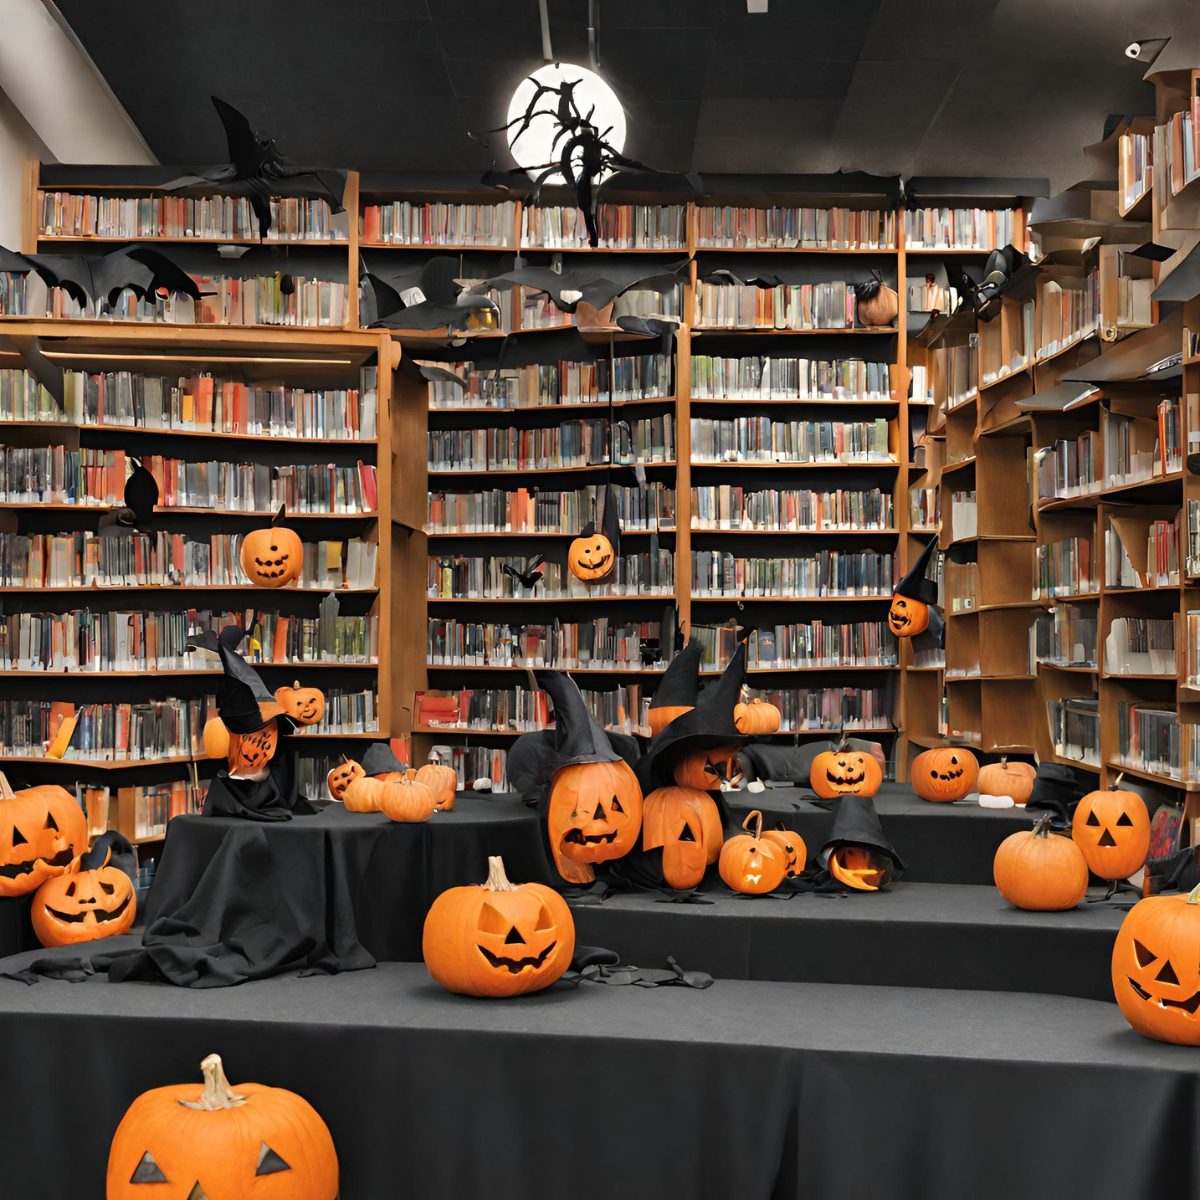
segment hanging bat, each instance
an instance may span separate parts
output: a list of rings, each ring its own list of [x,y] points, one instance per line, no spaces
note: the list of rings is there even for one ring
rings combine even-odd
[[[603,262],[571,260],[571,265],[558,270],[551,266],[518,265],[514,269],[486,281],[487,288],[516,284],[547,294],[562,311],[574,312],[580,302],[602,309],[625,292],[635,288],[659,290],[685,283],[690,260],[686,258],[663,261],[646,256],[638,261],[621,260],[619,256],[604,256]]]
[[[50,288],[60,287],[82,306],[90,302],[111,305],[122,290],[130,289],[143,298],[156,298],[179,292],[197,300],[202,295],[195,280],[170,259],[158,251],[143,246],[128,246],[103,255],[25,255],[0,247],[0,271],[19,273],[36,272]]]
[[[538,583],[543,581],[543,577],[545,562],[545,555],[538,554],[523,573],[506,563],[502,568],[503,573],[508,575],[517,580],[526,588],[533,589]]]
[[[459,259],[453,256],[438,255],[431,258],[422,266],[411,271],[388,276],[368,269],[363,261],[363,278],[369,289],[375,312],[370,328],[429,331],[445,327],[450,332],[463,332],[474,315],[489,311],[493,327],[498,327],[500,314],[497,305],[488,296],[465,290],[458,284]]]

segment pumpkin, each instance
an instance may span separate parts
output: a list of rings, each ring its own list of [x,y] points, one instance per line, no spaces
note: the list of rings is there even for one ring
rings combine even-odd
[[[648,711],[648,723],[652,736],[656,736],[675,719],[693,710],[694,706],[689,705],[650,707]]]
[[[781,722],[781,715],[776,706],[757,698],[748,703],[744,702],[737,704],[734,709],[735,726],[740,733],[747,735],[763,735],[778,732]]]
[[[951,802],[969,795],[976,784],[979,768],[978,761],[970,751],[960,748],[938,748],[924,751],[914,759],[911,773],[913,790],[920,798],[935,802]]]
[[[1072,823],[1072,836],[1082,851],[1089,869],[1100,878],[1111,881],[1126,879],[1144,865],[1149,849],[1149,815],[1144,801],[1137,794],[1119,789],[1119,775],[1112,791],[1094,791],[1085,795],[1076,807]]]
[[[877,793],[882,781],[882,769],[877,759],[869,752],[851,751],[843,748],[822,752],[814,757],[810,771],[810,786],[819,798],[832,799],[844,794],[856,794],[872,797]]]
[[[303,570],[304,560],[303,542],[295,532],[282,526],[281,522],[286,518],[286,507],[282,505],[269,527],[250,531],[242,540],[240,551],[240,565],[253,586],[268,588],[281,588],[296,580]]]
[[[724,782],[735,786],[741,781],[742,773],[737,747],[721,747],[713,749],[692,751],[681,758],[673,767],[673,780],[680,786],[693,788],[703,791],[719,790]]]
[[[331,796],[337,801],[344,801],[346,790],[356,780],[366,778],[361,764],[343,755],[343,760],[341,764],[331,769],[327,776],[327,786]]]
[[[4,775],[0,772],[0,897],[12,897],[34,892],[49,878],[63,874],[87,848],[87,820],[81,807],[70,793],[58,785],[44,785],[13,792]]]
[[[1134,1030],[1146,1037],[1182,1045],[1200,1046],[1200,899],[1200,885],[1189,894],[1159,895],[1140,900],[1125,917],[1114,944],[1111,969],[1114,994],[1122,1013]]]
[[[385,783],[377,783],[380,788],[380,809],[392,822],[413,823],[426,821],[436,809],[435,793],[417,779],[417,771],[409,769],[401,779]]]
[[[856,890],[875,891],[886,885],[891,878],[892,862],[888,857],[864,847],[846,843],[835,848],[829,855],[828,866],[831,875],[840,882]]]
[[[805,842],[796,832],[787,829],[781,824],[778,829],[763,832],[763,838],[776,844],[783,850],[785,857],[785,878],[799,876],[804,871],[807,860],[807,850]]]
[[[612,542],[605,534],[597,532],[586,533],[573,540],[568,549],[568,566],[572,574],[579,579],[586,582],[598,581],[608,576],[615,566],[615,551]]]
[[[450,888],[435,899],[425,919],[422,945],[424,961],[433,979],[452,993],[493,998],[508,997],[540,990],[557,981],[569,966],[574,953],[575,933],[572,915],[564,899],[551,888],[537,883],[517,885],[507,880],[501,857],[488,857],[489,875],[484,885]]]
[[[654,790],[643,800],[642,843],[644,850],[662,849],[662,872],[668,884],[675,889],[695,888],[702,880],[706,867],[718,860],[723,842],[723,832],[720,814],[713,799],[706,792],[686,787],[668,786]]]
[[[547,827],[551,849],[560,874],[573,884],[590,882],[595,878],[590,864],[622,857],[636,846],[642,823],[642,794],[634,772],[622,759],[611,762],[588,762],[562,766],[553,776],[549,797]]]
[[[430,762],[416,771],[416,780],[430,789],[434,795],[436,811],[452,811],[455,805],[458,779],[457,774],[451,767],[435,762]]]
[[[741,825],[747,831],[752,821],[755,825],[754,831],[731,837],[722,847],[718,862],[718,871],[723,881],[735,891],[743,894],[758,895],[769,893],[782,883],[786,872],[787,856],[782,846],[762,835],[762,813],[753,809]]]
[[[1050,816],[1046,814],[1041,817],[1033,829],[1014,833],[1003,840],[995,855],[993,870],[995,884],[1002,897],[1017,908],[1033,911],[1056,911],[1073,908],[1084,898],[1088,883],[1087,864],[1078,846],[1069,837],[1053,835],[1050,830]]]
[[[386,785],[378,780],[361,774],[352,779],[344,788],[341,797],[345,808],[349,811],[364,813],[381,811],[382,793]]]
[[[285,714],[302,726],[310,726],[316,724],[323,718],[325,711],[325,698],[323,692],[316,687],[302,688],[297,680],[292,687],[281,687],[274,692],[275,701],[282,707]]]
[[[229,774],[242,777],[254,776],[265,770],[275,754],[278,744],[278,725],[273,719],[260,729],[248,734],[230,733],[227,760]]]
[[[303,1098],[287,1090],[251,1083],[230,1087],[219,1055],[209,1055],[201,1064],[204,1082],[163,1087],[141,1094],[126,1111],[114,1135],[107,1166],[107,1200],[279,1200],[335,1200],[339,1186],[338,1160],[330,1133],[319,1115]]]
[[[872,270],[870,279],[854,285],[858,322],[864,326],[889,326],[896,320],[899,312],[899,298],[897,292],[885,284],[879,270]]]
[[[214,716],[205,723],[202,733],[202,739],[205,755],[211,759],[223,759],[228,757],[229,747],[229,731],[219,716]]]
[[[898,637],[913,637],[925,632],[929,625],[929,606],[919,599],[898,594],[893,595],[887,618],[890,630]]]
[[[87,942],[127,932],[133,924],[136,913],[136,897],[132,880],[123,870],[109,865],[110,851],[100,868],[81,870],[77,859],[74,872],[50,878],[36,892],[31,913],[33,929],[42,945],[48,948]]]
[[[1011,796],[1017,806],[1024,806],[1031,795],[1036,777],[1036,769],[1033,765],[1022,762],[1010,762],[1005,755],[998,764],[988,764],[980,768],[977,783],[980,794],[1003,796]]]

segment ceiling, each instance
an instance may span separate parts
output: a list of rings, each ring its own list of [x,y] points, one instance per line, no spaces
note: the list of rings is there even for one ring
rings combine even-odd
[[[1078,147],[1099,139],[1106,114],[1151,112],[1153,91],[1140,79],[1146,67],[1123,57],[1130,40],[1169,36],[1195,0],[771,0],[767,15],[747,15],[745,0],[600,0],[601,71],[616,88],[630,117],[627,153],[658,169],[726,173],[818,173],[861,169],[875,174],[1047,177],[1055,191],[1089,174]],[[296,162],[374,170],[449,171],[511,165],[503,148],[493,154],[466,135],[502,123],[512,89],[542,59],[537,0],[211,0],[202,6],[129,0],[58,0],[59,9],[161,162],[186,165],[226,160],[222,129],[207,99],[213,92],[240,108]],[[552,48],[559,59],[587,64],[587,0],[550,0]]]

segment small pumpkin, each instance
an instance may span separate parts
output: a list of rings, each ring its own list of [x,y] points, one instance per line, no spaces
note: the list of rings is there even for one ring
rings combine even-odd
[[[279,737],[277,723],[273,720],[259,729],[247,734],[230,733],[227,760],[229,774],[241,777],[255,776],[266,769],[277,751]]]
[[[876,327],[887,326],[896,321],[899,311],[899,297],[897,292],[885,284],[879,271],[873,268],[870,279],[854,285],[858,320],[861,325]]]
[[[425,919],[422,944],[424,961],[433,979],[452,993],[491,998],[509,997],[541,990],[558,980],[569,966],[574,953],[575,931],[571,913],[564,899],[551,888],[535,883],[515,885],[507,879],[501,857],[488,858],[489,874],[484,885],[450,888],[435,899]]]
[[[738,703],[734,709],[734,719],[737,730],[744,735],[764,735],[777,732],[781,724],[781,714],[775,706],[758,697],[751,701]]]
[[[737,747],[725,747],[691,751],[676,762],[672,771],[674,782],[680,786],[706,791],[720,790],[723,784],[735,786],[741,782],[742,772]]]
[[[563,766],[553,775],[548,805],[547,828],[551,849],[560,874],[571,883],[587,883],[595,878],[590,864],[622,857],[636,846],[642,824],[643,799],[636,775],[624,760],[608,762],[586,762]]]
[[[362,775],[354,778],[343,788],[342,801],[347,811],[364,813],[381,811],[383,790],[386,785],[379,780]]]
[[[304,564],[304,552],[302,540],[294,531],[283,526],[282,521],[286,519],[286,507],[282,505],[269,527],[250,531],[242,540],[239,555],[242,570],[254,586],[266,588],[281,588],[296,580],[302,572]]]
[[[331,796],[336,800],[344,802],[346,790],[356,780],[365,778],[365,773],[359,763],[343,755],[343,762],[331,769],[327,776],[327,786]]]
[[[892,599],[887,618],[890,630],[896,637],[914,637],[928,630],[930,620],[929,605],[919,599],[895,593]]]
[[[292,687],[280,687],[274,694],[275,699],[281,706],[285,714],[302,726],[310,726],[320,722],[325,712],[325,697],[320,689],[313,687],[302,688],[297,680]]]
[[[586,582],[593,582],[606,578],[614,569],[616,554],[612,541],[604,534],[596,531],[590,532],[585,530],[584,534],[571,542],[568,551],[568,567],[575,577]]]
[[[139,1095],[121,1120],[112,1141],[107,1169],[106,1200],[147,1200],[147,1196],[175,1200],[336,1200],[339,1188],[338,1161],[332,1138],[320,1116],[302,1097],[284,1089],[249,1083],[233,1088],[227,1081],[220,1056],[210,1055],[201,1062],[204,1083],[166,1086]]]
[[[202,733],[202,739],[205,755],[211,759],[223,759],[228,757],[229,747],[229,731],[219,716],[213,716],[205,723]]]
[[[452,811],[455,805],[457,788],[457,774],[451,767],[432,761],[416,771],[416,780],[430,789],[434,794],[436,811]]]
[[[1058,911],[1076,907],[1084,897],[1088,883],[1087,864],[1078,846],[1068,837],[1051,834],[1050,815],[1044,814],[1033,829],[1010,834],[999,846],[994,859],[994,881],[1002,897],[1017,908],[1033,911]]]
[[[787,859],[784,849],[774,841],[763,837],[761,812],[753,809],[745,819],[741,827],[748,832],[730,838],[722,847],[718,863],[718,871],[723,881],[735,891],[743,894],[760,895],[774,891],[785,878]],[[752,821],[755,827],[752,833],[748,830]]]
[[[847,750],[844,746],[835,750],[822,752],[814,757],[810,771],[810,785],[818,797],[825,799],[833,799],[840,795],[855,794],[872,797],[877,793],[882,781],[882,770],[877,759],[869,752]]]
[[[999,764],[993,763],[980,767],[977,781],[978,789],[981,795],[1011,796],[1017,806],[1024,806],[1031,795],[1036,777],[1036,769],[1032,764],[1021,762],[1009,762],[1007,756],[1003,756]]]
[[[417,779],[417,772],[410,768],[401,779],[380,784],[380,811],[393,821],[405,823],[416,823],[426,821],[436,809],[435,793]]]
[[[796,877],[803,873],[807,860],[807,850],[805,842],[796,832],[787,829],[781,824],[778,829],[765,831],[762,835],[764,839],[774,842],[783,850],[785,857],[785,877]]]
[[[1119,789],[1121,778],[1119,774],[1112,791],[1094,791],[1084,796],[1076,807],[1072,822],[1072,837],[1079,846],[1091,872],[1103,879],[1113,881],[1126,879],[1143,866],[1149,850],[1150,828],[1149,815],[1144,800],[1135,793]]]
[[[85,869],[77,859],[72,872],[50,878],[40,886],[34,898],[31,916],[33,929],[42,945],[47,948],[83,943],[125,933],[131,928],[136,916],[136,896],[132,881],[125,871],[110,865],[111,851],[106,851],[101,866]]]
[[[700,883],[708,866],[719,858],[724,838],[720,814],[711,796],[706,792],[686,787],[668,786],[655,790],[645,797],[643,806],[642,843],[644,850],[662,849],[662,875],[671,887],[678,889],[694,888]]]
[[[965,797],[974,789],[980,767],[974,754],[964,748],[936,748],[923,751],[914,759],[911,773],[913,790],[920,798],[935,802],[951,802]]]
[[[45,785],[14,791],[0,772],[0,897],[12,897],[34,892],[48,879],[65,873],[87,846],[87,820],[75,797],[59,785]]]
[[[1112,955],[1111,973],[1115,997],[1124,1016],[1133,1029],[1147,1038],[1181,1045],[1200,1046],[1200,917],[1200,885],[1189,894],[1158,895],[1142,899],[1127,914],[1118,933]]]
[[[648,711],[648,723],[652,736],[656,736],[675,719],[693,710],[694,706],[690,705],[650,707]]]
[[[868,848],[845,842],[830,852],[827,865],[832,876],[845,885],[856,890],[877,891],[888,883],[892,875],[893,863],[888,857]]]

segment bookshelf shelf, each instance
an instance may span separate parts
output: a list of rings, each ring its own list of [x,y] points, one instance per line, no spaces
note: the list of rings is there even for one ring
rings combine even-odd
[[[1156,783],[1167,785],[1190,792],[1200,791],[1200,781],[1186,781],[1163,774],[1148,771],[1123,765],[1115,761],[1105,761],[1105,769],[1114,774],[1123,774]]]
[[[221,671],[213,669],[159,669],[147,667],[139,670],[82,670],[78,668],[39,671],[27,670],[0,670],[0,679],[11,678],[34,678],[59,679],[69,676],[73,682],[84,680],[100,681],[116,678],[209,677],[215,679],[220,678]],[[341,663],[319,662],[298,663],[286,662],[255,662],[254,667],[294,671],[305,671],[313,669],[365,670],[378,672],[379,663]]]
[[[780,604],[785,603],[821,604],[830,603],[890,603],[892,594],[876,596],[714,596],[692,593],[692,603],[735,603],[739,604],[758,603]]]
[[[762,328],[727,326],[704,326],[692,327],[692,336],[733,334],[776,337],[807,336],[823,337],[832,336],[896,336],[898,331],[894,326],[823,329]]]
[[[804,407],[831,406],[842,410],[858,408],[899,407],[899,401],[888,399],[853,398],[848,400],[791,398],[787,399],[723,399],[700,397],[692,397],[691,402],[692,406],[699,406],[768,407],[773,406]]]
[[[163,436],[251,442],[261,446],[266,438],[272,442],[319,446],[330,448],[376,448],[378,443],[377,439],[358,439],[302,437],[270,432],[247,434],[197,430],[67,422],[11,421],[0,421],[0,441],[7,429],[75,430],[103,434]]]
[[[54,759],[43,756],[20,756],[0,754],[0,769],[6,764],[12,763],[70,767],[77,771],[98,770],[132,770],[158,766],[189,763],[202,763],[210,761],[202,754],[196,755],[171,756],[152,759],[102,760],[96,761],[79,758]]]
[[[0,594],[67,594],[80,592],[98,594],[122,594],[134,591],[191,592],[232,592],[254,594],[263,597],[267,595],[284,596],[305,595],[373,595],[378,593],[379,588],[307,587],[286,587],[268,592],[249,584],[228,585],[218,584],[188,584],[172,585],[138,584],[116,585],[82,585],[66,587],[16,586],[0,587]]]
[[[548,538],[568,541],[580,536],[578,532],[542,531],[495,531],[491,532],[431,532],[424,535],[431,539],[455,538],[484,539],[501,538],[506,539],[523,538]],[[656,533],[660,535],[676,533],[675,527],[664,527],[656,530],[622,529],[622,539],[635,536],[649,536]]]
[[[332,239],[250,238],[199,236],[167,236],[163,235],[123,237],[92,235],[63,235],[38,233],[37,238],[38,243],[62,243],[79,244],[88,243],[126,245],[133,244],[164,244],[205,246],[240,245],[255,247],[333,247],[348,250],[349,238]]]
[[[502,469],[480,468],[459,468],[428,471],[430,480],[468,475],[475,476],[518,476],[527,478],[532,474],[541,475],[576,475],[580,473],[613,470],[633,470],[637,465],[647,469],[672,468],[676,466],[675,461],[660,462],[598,464],[573,467],[549,468],[533,466],[522,468]]]
[[[201,514],[211,516],[268,519],[275,517],[277,510],[257,510],[253,511],[200,507],[170,506],[156,506],[153,513],[157,516]],[[0,502],[0,509],[18,511],[56,511],[103,514],[120,505],[76,504],[49,502]],[[333,513],[294,511],[289,509],[287,514],[288,522],[303,520],[343,520],[366,521],[376,520],[380,514],[375,510],[352,513]]]
[[[793,246],[755,247],[708,244],[696,244],[695,253],[776,254],[829,255],[840,256],[895,256],[898,252],[896,247],[862,248],[826,248]]]
[[[693,525],[690,532],[708,537],[716,535],[725,536],[735,535],[742,536],[792,536],[815,537],[834,536],[838,537],[849,536],[896,536],[900,530],[893,528],[823,529],[809,530],[751,529],[744,528],[736,529],[714,529],[699,527]]]
[[[487,415],[500,417],[515,414],[526,414],[535,413],[547,415],[563,411],[580,412],[590,411],[602,415],[608,411],[610,405],[606,403],[579,403],[575,404],[541,405],[510,407],[487,406],[483,407],[429,407],[430,415]],[[612,408],[619,409],[676,403],[674,396],[645,398],[613,402]]]
[[[651,593],[647,594],[616,596],[597,595],[593,596],[543,596],[494,598],[488,597],[443,597],[427,596],[427,601],[432,604],[532,604],[642,602],[654,602],[673,601],[678,599],[677,594]]]
[[[575,676],[586,675],[605,675],[654,676],[663,674],[664,669],[639,669],[626,666],[610,667],[572,667],[550,666],[536,664],[508,666],[496,665],[474,666],[476,665],[426,663],[428,671],[442,671],[449,670],[467,672],[505,673],[512,672],[526,673],[530,671],[557,671]]]
[[[784,469],[792,470],[805,469],[821,470],[828,469],[879,469],[896,470],[900,464],[896,461],[864,462],[817,462],[795,461],[753,462],[710,462],[693,460],[690,466],[708,469]]]

